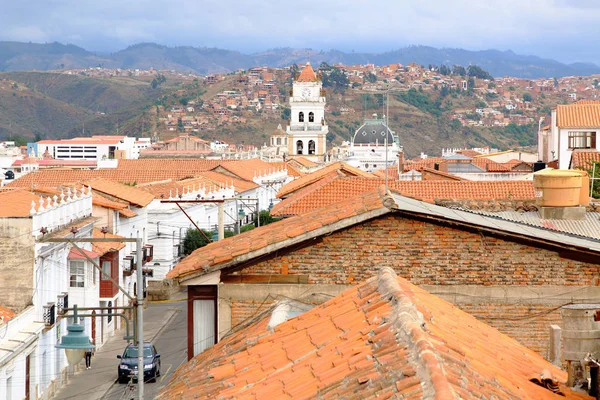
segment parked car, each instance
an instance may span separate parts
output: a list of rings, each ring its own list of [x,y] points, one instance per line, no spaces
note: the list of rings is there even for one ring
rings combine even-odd
[[[117,358],[121,360],[118,367],[118,379],[120,383],[126,383],[132,378],[137,381],[138,377],[138,346],[131,344],[127,346],[122,355],[117,355]],[[143,348],[144,367],[143,376],[144,382],[151,381],[156,382],[156,377],[160,375],[160,369],[161,365],[160,356],[157,352],[155,346],[151,343],[144,343]]]

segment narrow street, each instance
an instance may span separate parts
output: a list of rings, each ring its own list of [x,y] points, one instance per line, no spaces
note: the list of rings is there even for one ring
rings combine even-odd
[[[159,334],[154,340],[154,344],[161,357],[161,376],[157,378],[157,382],[146,382],[144,389],[144,399],[153,399],[169,381],[174,371],[183,363],[187,362],[187,323],[186,319],[187,301],[173,303],[162,303],[152,304],[148,307],[163,308],[166,315],[168,309],[176,307],[178,311],[168,325]],[[104,400],[123,400],[136,399],[137,384],[121,384],[116,381],[118,359],[116,358],[117,352],[114,356],[114,372],[115,382],[110,389],[102,398]]]
[[[169,381],[174,371],[183,363],[187,362],[186,323],[187,302],[183,299],[175,302],[165,302],[151,303],[144,312],[144,318],[145,342],[152,341],[161,357],[161,375],[156,382],[147,382],[144,387],[144,399],[153,399]],[[81,398],[88,400],[123,400],[136,398],[137,383],[133,384],[120,384],[117,380],[118,355],[122,354],[127,344],[122,338],[124,334],[124,329],[107,342],[94,356],[91,369],[78,371],[71,377],[68,384],[60,389],[53,398],[63,400]]]

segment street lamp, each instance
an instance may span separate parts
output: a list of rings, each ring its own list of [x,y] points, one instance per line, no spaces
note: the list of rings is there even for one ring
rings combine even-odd
[[[63,336],[60,344],[55,345],[56,348],[65,349],[65,354],[70,365],[74,365],[80,362],[83,358],[87,349],[94,349],[95,347],[90,341],[89,337],[84,334],[84,327],[78,323],[77,305],[74,305],[74,312],[73,316],[74,320],[73,324],[67,327],[68,335]]]

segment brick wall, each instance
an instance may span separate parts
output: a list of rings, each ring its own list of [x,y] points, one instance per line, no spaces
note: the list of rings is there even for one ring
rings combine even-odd
[[[332,234],[309,246],[263,261],[235,273],[240,274],[303,274],[309,276],[309,284],[355,284],[373,276],[380,267],[389,266],[399,275],[418,285],[462,285],[523,287],[523,294],[533,286],[564,287],[568,291],[577,286],[597,286],[599,281],[599,265],[560,257],[557,251],[529,245],[492,236],[486,233],[470,232],[439,224],[393,215],[382,217]],[[548,312],[557,307],[556,301],[540,302],[536,304],[519,304],[513,299],[505,304],[477,299],[477,302],[459,302],[459,307],[544,355],[546,351],[549,324],[561,323],[559,311]],[[239,313],[233,320],[239,321],[251,307],[246,303],[239,311],[232,304],[232,313]]]
[[[473,233],[440,225],[396,216],[386,216],[325,236],[321,242],[263,262],[242,270],[242,274],[303,274],[309,276],[309,283],[344,284],[356,283],[372,277],[379,268],[387,266],[393,268],[397,274],[416,284],[447,285],[570,285],[575,286],[598,285],[599,265],[561,258],[556,251],[543,249],[493,237],[487,234]]]
[[[273,305],[274,301],[256,301],[248,300],[244,301],[233,300],[231,303],[231,326],[234,327],[239,324],[247,322],[260,314],[268,309]]]

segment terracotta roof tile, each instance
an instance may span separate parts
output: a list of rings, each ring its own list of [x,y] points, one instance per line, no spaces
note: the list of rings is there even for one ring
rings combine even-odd
[[[0,323],[6,323],[16,315],[14,312],[7,308],[0,306]]]
[[[109,252],[118,251],[125,248],[125,243],[116,241],[114,242],[101,242],[93,243],[92,248],[94,252],[101,256]],[[93,238],[112,238],[121,239],[125,237],[109,233],[103,234],[100,229],[94,228],[93,231]]]
[[[410,398],[419,399],[484,398],[536,400],[562,398],[530,381],[544,370],[550,371],[567,399],[592,399],[584,394],[574,392],[564,386],[568,374],[517,342],[452,305],[399,277],[390,268],[383,268],[377,276],[302,314],[278,325],[272,331],[266,328],[270,315],[266,314],[256,322],[233,333],[177,370],[169,383],[158,395],[159,400],[200,397],[209,398],[292,398],[296,399],[323,398]]]
[[[100,255],[94,251],[91,251],[83,249],[80,250],[72,247],[68,255],[68,259],[79,259],[86,260],[85,254],[86,255],[92,259],[100,257]],[[85,255],[81,254],[82,250]]]
[[[92,203],[93,205],[111,209],[118,210],[122,210],[126,208],[127,208],[127,204],[110,200],[96,193],[92,193]]]
[[[366,172],[342,162],[337,162],[328,165],[314,172],[305,175],[283,186],[280,190],[277,195],[278,198],[282,198],[291,194],[313,183],[322,179],[327,176],[331,176],[331,172],[336,172],[341,175],[350,176],[358,176],[366,178],[376,178],[373,174]]]
[[[310,63],[308,61],[300,74],[296,80],[298,82],[314,82],[318,81],[318,79]]]
[[[139,207],[145,207],[154,200],[154,196],[146,191],[127,185],[101,178],[97,178],[83,183],[90,186],[91,186],[94,191],[109,195],[118,199],[121,199]]]
[[[302,235],[317,235],[317,230],[337,222],[347,220],[351,217],[363,215],[370,215],[369,211],[382,209],[382,213],[390,211],[383,204],[383,190],[374,189],[373,191],[352,197],[346,196],[343,201],[315,210],[304,215],[283,220],[228,238],[212,243],[196,250],[185,258],[168,273],[167,278],[182,279],[194,274],[202,273],[235,264],[239,260],[248,258],[250,254],[263,251],[268,247],[285,246],[288,241],[293,240]]]
[[[119,215],[126,218],[132,218],[138,215],[137,213],[127,208],[120,210],[119,211]]]
[[[39,202],[40,196],[24,190],[10,190],[0,192],[0,217],[29,217],[31,208],[32,208],[31,203],[33,200],[37,205]]]
[[[434,204],[436,200],[485,200],[516,199],[521,200],[536,199],[532,181],[448,181],[432,180],[430,181],[388,181],[388,188],[405,196],[423,200]],[[297,192],[274,205],[271,214],[275,216],[287,216],[300,215],[325,206],[335,203],[352,196],[371,191],[384,184],[384,180],[378,179],[366,179],[358,177],[342,177],[316,183]]]
[[[220,166],[214,168],[213,171],[221,172],[223,170],[240,178],[249,181],[251,181],[258,176],[266,175],[270,171],[276,170],[275,169],[274,165],[261,160],[257,158],[253,158],[245,160],[221,162]]]
[[[437,170],[429,168],[424,168],[420,171],[423,173],[424,172],[429,174],[438,176],[445,179],[446,180],[463,181],[468,180],[452,174]],[[425,180],[425,177],[422,178]]]
[[[600,127],[600,103],[597,102],[593,103],[577,103],[566,105],[557,105],[556,116],[556,123],[559,128],[596,128]]]
[[[574,169],[591,170],[594,162],[600,162],[600,152],[596,150],[587,150],[577,149],[572,152],[570,164],[569,168]]]

